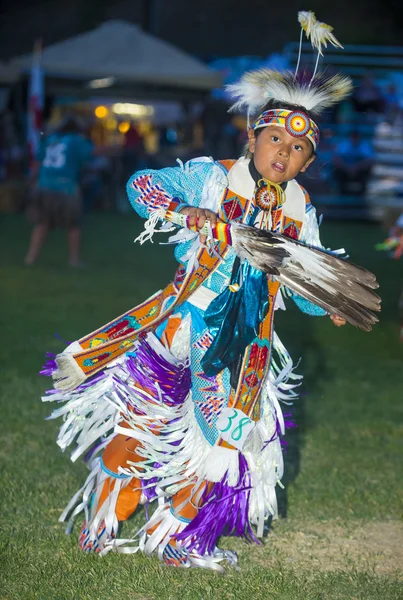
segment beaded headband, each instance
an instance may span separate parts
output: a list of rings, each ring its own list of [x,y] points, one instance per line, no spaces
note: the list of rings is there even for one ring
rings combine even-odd
[[[261,114],[252,126],[252,129],[262,128],[267,126],[274,125],[285,128],[290,135],[297,138],[306,137],[310,140],[315,150],[319,141],[319,129],[315,122],[311,119],[302,111],[293,111],[285,109],[270,109]]]

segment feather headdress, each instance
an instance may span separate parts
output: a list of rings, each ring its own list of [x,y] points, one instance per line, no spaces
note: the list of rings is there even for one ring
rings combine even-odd
[[[318,74],[312,79],[304,73],[295,75],[291,71],[280,72],[268,69],[255,70],[244,74],[238,83],[226,87],[236,101],[231,107],[229,111],[247,109],[248,115],[254,115],[260,112],[270,99],[281,102],[302,107],[314,114],[319,114],[325,109],[340,101],[352,91],[352,83],[349,77],[339,74],[329,77],[322,73]]]
[[[332,32],[332,27],[317,20],[315,14],[311,11],[300,11],[297,16],[301,26],[301,33],[297,66],[295,74],[289,71],[281,72],[268,69],[262,69],[245,73],[238,83],[227,86],[227,91],[231,94],[235,101],[229,110],[234,111],[246,109],[249,123],[250,115],[257,117],[270,100],[299,107],[315,115],[320,114],[323,110],[344,99],[352,90],[352,82],[350,78],[340,74],[328,76],[323,73],[317,73],[319,58],[323,55],[322,48],[327,47],[327,43],[343,48]],[[304,32],[318,54],[313,75],[299,70],[302,46],[302,40]],[[318,127],[312,121],[312,128]]]

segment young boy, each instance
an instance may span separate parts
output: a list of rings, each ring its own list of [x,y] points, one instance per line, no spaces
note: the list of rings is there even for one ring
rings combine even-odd
[[[159,558],[169,565],[221,568],[218,563],[224,559],[231,563],[237,559],[234,554],[215,547],[220,534],[243,536],[250,541],[262,536],[266,519],[277,515],[275,488],[284,471],[280,437],[293,422],[284,419],[279,402],[293,400],[299,377],[293,373],[292,360],[273,328],[274,311],[284,306],[278,281],[239,259],[230,245],[198,235],[207,219],[213,227],[217,221],[236,222],[278,233],[320,248],[316,216],[307,193],[294,179],[313,162],[320,133],[312,115],[344,97],[352,88],[347,78],[314,79],[309,83],[291,74],[262,71],[247,74],[233,91],[239,104],[246,104],[250,121],[247,153],[238,160],[215,161],[204,156],[179,167],[135,173],[128,182],[128,196],[134,208],[147,221],[142,240],[151,238],[158,222],[174,211],[187,215],[187,227],[174,236],[179,265],[172,283],[137,307],[70,347],[57,363],[72,379],[63,392],[53,392],[52,400],[69,402],[52,415],[66,417],[58,442],[62,449],[75,440],[78,446],[73,459],[86,452],[92,473],[61,516],[61,520],[84,509],[86,517],[79,541],[84,551],[158,552]],[[158,497],[158,508],[136,536],[137,541],[117,538],[120,526],[141,504]],[[292,292],[284,290],[306,314],[323,315],[327,312]],[[329,316],[337,327],[346,323],[336,315]],[[85,379],[98,371],[98,375],[85,384]]]

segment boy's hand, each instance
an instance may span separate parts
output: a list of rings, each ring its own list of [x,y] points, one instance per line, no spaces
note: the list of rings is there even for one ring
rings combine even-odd
[[[199,230],[203,227],[207,220],[209,221],[211,226],[214,227],[220,220],[217,214],[207,209],[186,206],[181,209],[180,213],[189,216],[188,222],[189,228]],[[207,236],[201,233],[200,238],[201,243],[204,244],[207,238]]]
[[[333,315],[330,316],[330,317],[332,321],[335,326],[340,327],[346,325],[347,322],[346,319],[335,314]]]

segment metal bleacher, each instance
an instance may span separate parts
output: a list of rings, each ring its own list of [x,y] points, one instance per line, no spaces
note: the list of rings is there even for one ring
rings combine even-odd
[[[328,45],[324,57],[320,59],[320,67],[322,70],[324,65],[328,66],[332,65],[337,71],[342,71],[354,78],[359,77],[370,70],[376,79],[383,76],[387,75],[392,71],[403,71],[403,47],[389,46],[363,45],[345,45],[343,49],[333,47]],[[297,60],[299,46],[298,42],[291,42],[284,47],[283,54],[290,62],[290,64],[296,64]],[[311,46],[309,43],[302,44],[301,65],[313,65],[316,59]]]
[[[371,141],[374,151],[374,164],[365,197],[359,196],[339,196],[334,185],[325,193],[314,193],[314,201],[325,215],[332,217],[355,218],[365,218],[380,221],[390,209],[403,209],[403,104],[396,122],[391,124],[385,115],[366,115],[353,113],[349,120],[337,123],[330,122],[325,124],[332,148],[353,129],[358,130],[361,136]],[[354,84],[358,83],[361,77],[370,74],[382,92],[389,84],[395,83],[397,77],[402,77],[403,85],[403,47],[389,46],[345,45],[344,50],[329,46],[319,64],[319,69],[329,72],[342,72],[352,77]],[[312,71],[316,57],[309,42],[302,45],[301,64]],[[299,44],[295,41],[285,47],[283,53],[291,65],[296,64],[297,60]],[[323,165],[327,165],[329,171],[334,151],[330,147],[321,150],[319,146],[319,160]],[[400,84],[400,92],[403,96],[403,88]]]

